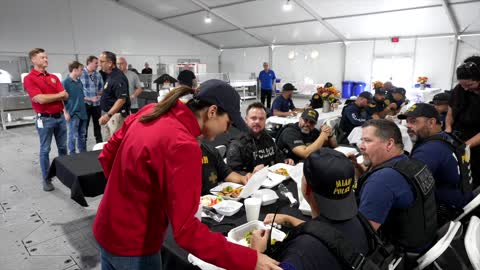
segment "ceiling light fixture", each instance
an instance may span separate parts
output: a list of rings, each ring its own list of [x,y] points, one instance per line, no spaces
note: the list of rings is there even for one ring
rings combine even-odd
[[[310,55],[312,59],[316,59],[319,55],[319,52],[317,50],[313,50]]]
[[[212,18],[210,17],[210,13],[207,13],[205,18],[204,21],[206,24],[210,24],[212,22]]]
[[[289,50],[288,56],[287,56],[289,60],[293,60],[295,57],[295,52],[296,51],[292,50],[290,52]]]
[[[293,7],[293,6],[290,2],[290,0],[287,0],[285,4],[283,6],[283,10],[286,11],[291,11]]]

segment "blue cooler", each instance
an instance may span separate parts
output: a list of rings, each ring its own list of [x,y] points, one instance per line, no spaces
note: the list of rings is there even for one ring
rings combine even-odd
[[[351,95],[352,97],[352,93],[353,87],[355,83],[354,81],[343,81],[342,84],[342,98],[350,98]]]
[[[366,83],[364,82],[359,81],[354,83],[352,91],[352,95],[357,96],[362,92],[365,91]]]

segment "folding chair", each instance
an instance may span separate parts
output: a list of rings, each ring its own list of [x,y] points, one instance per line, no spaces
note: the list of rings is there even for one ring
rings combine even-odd
[[[459,221],[475,209],[480,205],[480,195],[477,195],[475,198],[466,205],[465,205],[463,209],[463,213],[455,219],[455,221]]]
[[[471,264],[475,270],[480,270],[480,220],[477,216],[472,216],[469,223],[468,228],[466,232],[464,240],[465,246],[466,251]]]

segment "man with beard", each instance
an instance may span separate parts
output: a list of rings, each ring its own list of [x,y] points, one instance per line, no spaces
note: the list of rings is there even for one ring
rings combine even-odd
[[[337,142],[331,127],[324,125],[321,128],[321,132],[315,128],[319,115],[317,111],[312,109],[306,109],[301,116],[298,123],[295,123],[284,126],[279,132],[276,142],[279,149],[289,158],[293,159],[296,163],[308,157],[310,154],[324,146],[328,146],[334,149],[337,145]]]
[[[371,115],[369,114],[367,109],[369,105],[373,100],[371,92],[364,91],[358,96],[354,103],[349,104],[343,108],[339,128],[341,131],[341,135],[339,135],[339,143],[344,144],[348,144],[347,138],[351,131],[356,127],[360,126],[366,122],[367,120],[371,119]]]
[[[401,133],[396,124],[387,120],[380,119],[367,121],[362,127],[362,135],[360,149],[364,159],[364,165],[370,169],[357,180],[360,187],[360,202],[359,211],[368,219],[375,230],[381,229],[382,235],[393,244],[408,252],[420,252],[425,250],[434,239],[437,227],[434,192],[434,181],[427,167],[421,162],[409,159],[404,153]],[[352,159],[359,174],[359,165]]]
[[[246,111],[246,123],[248,127],[248,134],[243,134],[238,138],[233,140],[230,145],[227,154],[227,162],[231,169],[244,174],[248,172],[252,172],[257,166],[257,169],[264,166],[275,165],[273,164],[284,162],[290,165],[294,164],[293,159],[286,159],[283,153],[279,150],[272,137],[265,131],[266,117],[266,110],[262,103],[258,102],[249,105]]]
[[[456,147],[463,147],[463,152],[465,155],[465,145],[460,141],[442,131],[439,114],[433,105],[423,103],[413,104],[406,113],[398,116],[399,119],[406,119],[409,134],[416,143],[412,150],[411,157],[424,162],[432,173],[435,180],[436,187],[435,192],[436,196],[439,226],[454,219],[461,213],[461,209],[474,197],[471,190],[471,174],[468,161],[457,154]]]
[[[458,85],[452,90],[451,97],[449,104],[449,110],[447,114],[445,131],[449,133],[453,132],[469,146],[471,151],[471,165],[474,189],[480,185],[480,96],[480,56],[473,56],[466,59],[456,70],[458,82]]]
[[[273,101],[272,108],[272,112],[274,116],[286,117],[291,116],[295,116],[298,112],[302,112],[304,110],[302,109],[297,109],[294,104],[292,100],[293,92],[297,89],[290,83],[286,83],[282,88],[282,92],[280,96],[279,96]]]

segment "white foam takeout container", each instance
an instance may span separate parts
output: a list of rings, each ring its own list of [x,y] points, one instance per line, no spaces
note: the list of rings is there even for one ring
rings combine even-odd
[[[270,167],[268,167],[268,173],[267,178],[264,182],[263,180],[262,186],[268,188],[272,188],[284,181],[290,178],[290,176],[285,176],[275,173],[273,172],[276,170],[280,168],[285,168],[289,174],[290,175],[290,171],[294,166],[289,165],[284,163],[278,163]]]
[[[227,240],[231,242],[236,243],[240,245],[248,247],[248,244],[246,240],[246,234],[254,230],[271,228],[267,226],[260,221],[251,221],[230,230],[227,236]],[[282,241],[286,237],[285,233],[273,227],[272,234],[272,238],[278,241]]]
[[[217,213],[227,216],[231,216],[235,214],[240,210],[243,205],[243,204],[236,201],[230,200],[225,200],[213,206],[213,209],[215,209]]]
[[[276,192],[270,189],[261,189],[256,191],[255,191],[252,197],[259,198],[262,200],[262,206],[270,205],[271,204],[275,203],[278,199],[279,198]]]
[[[243,185],[235,183],[229,182],[224,182],[222,183],[211,189],[210,188],[210,193],[221,197],[222,198],[226,200],[232,200],[237,201],[241,199],[241,197],[239,196],[235,198],[227,196],[219,195],[218,192],[229,186],[230,186],[233,188],[243,187]],[[242,191],[243,193],[243,190]]]

